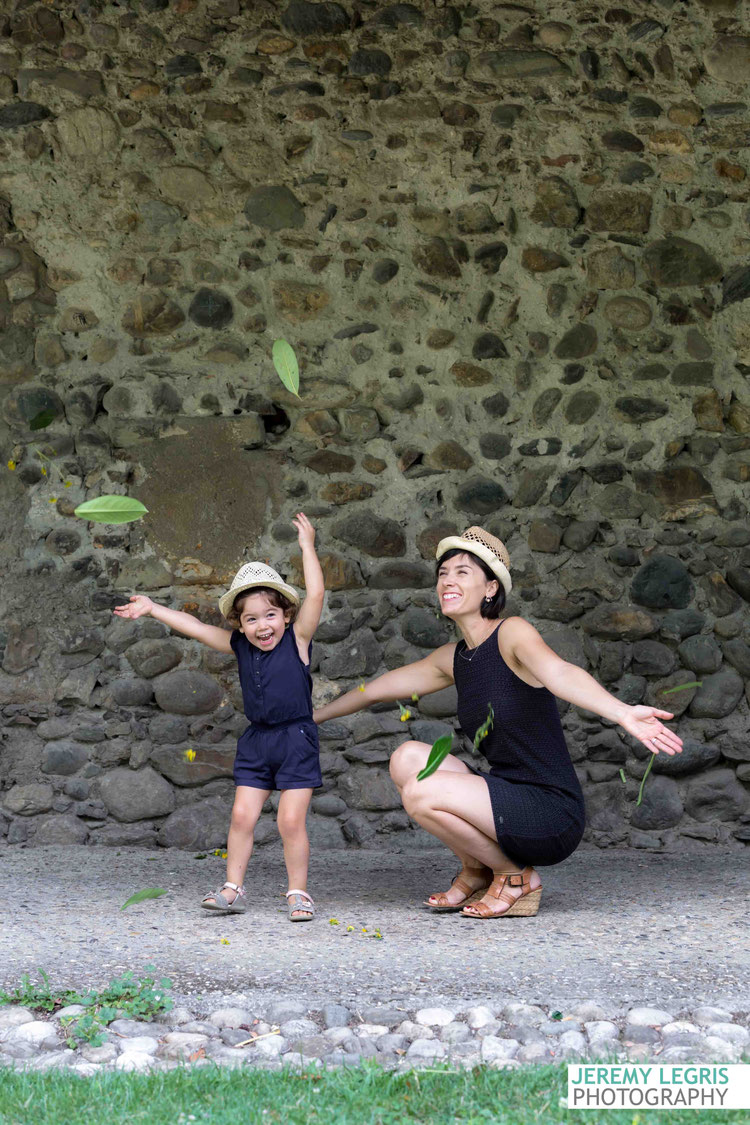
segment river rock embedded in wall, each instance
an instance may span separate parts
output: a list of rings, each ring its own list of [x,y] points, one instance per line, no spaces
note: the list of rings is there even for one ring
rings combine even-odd
[[[90,106],[61,113],[56,119],[55,126],[64,151],[68,156],[78,159],[98,158],[104,154],[111,160],[115,155],[120,132],[118,125],[113,116],[107,110]]]

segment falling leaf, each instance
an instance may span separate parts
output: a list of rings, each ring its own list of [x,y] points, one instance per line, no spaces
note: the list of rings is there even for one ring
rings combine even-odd
[[[130,522],[139,519],[149,511],[140,501],[126,496],[104,495],[83,503],[76,508],[74,513],[77,517],[94,522],[110,524],[117,524]]]
[[[54,421],[57,416],[57,412],[52,409],[48,409],[39,412],[34,416],[29,423],[29,429],[32,431],[38,431],[46,428]]]
[[[138,892],[133,895],[122,905],[120,909],[124,910],[130,906],[141,902],[145,900],[158,898],[168,893],[165,889],[159,888],[149,888]]]
[[[299,397],[299,371],[298,362],[294,351],[285,339],[278,339],[273,343],[272,354],[273,362],[278,375],[284,385],[292,394]]]
[[[478,749],[480,743],[488,734],[490,730],[494,725],[494,712],[491,702],[488,706],[488,713],[487,718],[484,723],[480,726],[475,735],[473,743],[474,749]]]
[[[433,744],[426,765],[417,775],[417,781],[424,780],[437,770],[442,761],[450,754],[453,742],[453,732],[438,738]]]
[[[642,799],[644,786],[653,764],[656,755],[652,751],[652,756],[650,760],[643,776],[639,790],[638,797],[636,802],[637,806],[640,806]]]

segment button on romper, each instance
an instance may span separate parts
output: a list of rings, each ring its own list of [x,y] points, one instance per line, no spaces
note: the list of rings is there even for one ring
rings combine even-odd
[[[309,663],[303,664],[299,654],[293,625],[289,625],[275,648],[268,652],[257,649],[238,629],[232,632],[230,642],[237,659],[245,714],[252,724],[240,735],[234,766],[234,784],[269,790],[314,788],[322,785],[317,727],[312,717],[312,682]]]
[[[554,694],[544,687],[534,688],[518,677],[503,659],[498,646],[498,630],[503,623],[467,657],[465,641],[459,641],[454,652],[454,677],[458,695],[458,716],[462,730],[472,741],[479,727],[486,721],[490,703],[494,712],[494,726],[478,747],[490,764],[490,773],[471,769],[487,781],[498,843],[507,856],[519,865],[553,865],[567,858],[579,844],[585,827],[584,798],[568,752]]]

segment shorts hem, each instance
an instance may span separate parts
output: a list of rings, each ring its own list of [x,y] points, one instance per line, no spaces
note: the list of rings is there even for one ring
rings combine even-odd
[[[268,782],[260,782],[256,779],[248,780],[238,777],[234,777],[235,786],[244,786],[271,791],[279,791],[308,788],[313,789],[321,787],[323,784],[322,778],[319,780],[310,780],[281,783],[275,780]]]

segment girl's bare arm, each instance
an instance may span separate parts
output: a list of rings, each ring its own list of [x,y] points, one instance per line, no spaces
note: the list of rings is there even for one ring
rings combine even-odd
[[[128,605],[118,606],[112,611],[119,617],[132,620],[148,615],[165,624],[171,629],[197,640],[218,651],[228,654],[232,652],[230,641],[230,632],[225,629],[205,624],[190,614],[159,605],[144,595],[135,595],[130,597]]]

